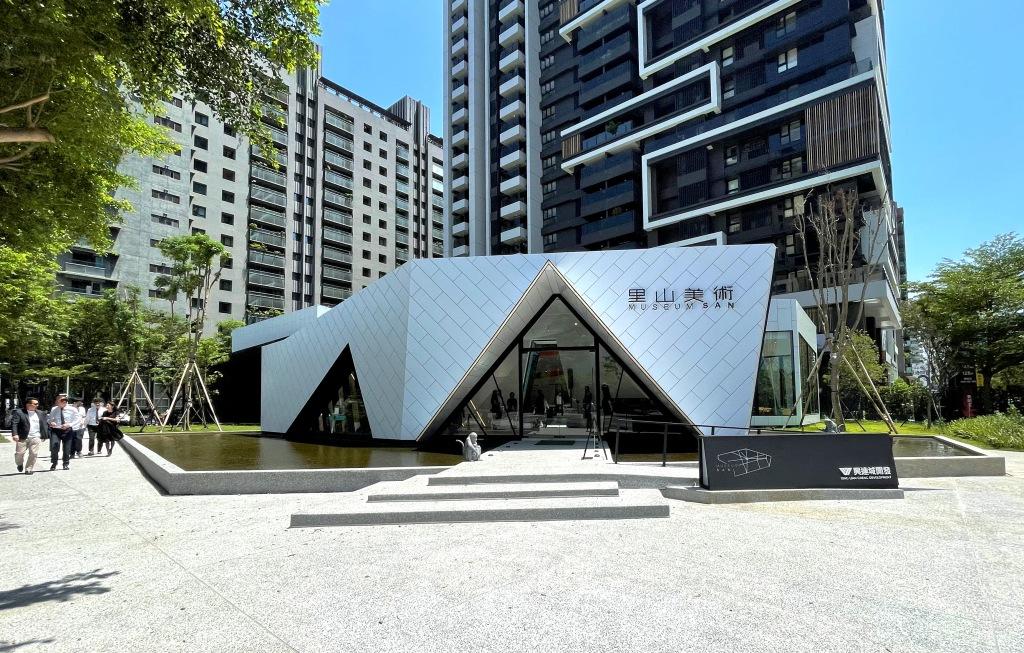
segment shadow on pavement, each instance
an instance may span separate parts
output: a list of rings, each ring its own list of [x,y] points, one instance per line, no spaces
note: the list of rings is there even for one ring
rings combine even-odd
[[[23,642],[16,642],[12,643],[6,642],[0,642],[0,653],[3,653],[8,651],[12,651],[25,646],[48,644],[52,643],[55,641],[52,637],[47,639],[37,639],[27,640]]]
[[[56,601],[65,602],[79,595],[91,595],[107,593],[111,590],[100,582],[103,580],[120,572],[113,571],[102,573],[97,570],[68,575],[58,580],[24,586],[15,589],[0,591],[0,611],[7,609],[16,608],[49,601]]]

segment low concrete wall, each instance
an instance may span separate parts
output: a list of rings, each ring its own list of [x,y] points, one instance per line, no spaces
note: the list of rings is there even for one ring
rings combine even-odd
[[[263,494],[349,492],[383,481],[401,481],[420,474],[435,474],[450,468],[443,466],[417,467],[363,468],[291,470],[193,471],[185,471],[127,436],[121,442],[132,457],[158,486],[171,495]]]
[[[932,437],[948,445],[968,452],[972,455],[940,457],[901,457],[895,458],[897,473],[900,478],[956,477],[961,476],[1002,476],[1006,473],[1005,458],[967,444],[945,437],[936,435]]]

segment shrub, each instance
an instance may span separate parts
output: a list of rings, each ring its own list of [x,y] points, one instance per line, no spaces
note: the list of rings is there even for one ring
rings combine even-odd
[[[972,439],[994,448],[1024,449],[1024,419],[1018,411],[1012,410],[1007,413],[999,413],[971,418],[957,420],[950,423],[947,428],[948,433],[961,437]]]

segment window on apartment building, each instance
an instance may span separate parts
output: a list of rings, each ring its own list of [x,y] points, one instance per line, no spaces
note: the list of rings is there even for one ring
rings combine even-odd
[[[542,169],[546,170],[550,169],[558,165],[559,161],[559,157],[556,155],[542,158]]]
[[[793,11],[779,17],[776,26],[776,37],[782,37],[790,33],[796,29],[796,21],[797,15],[795,11]]]
[[[362,235],[362,240],[365,242],[370,242],[371,240],[371,235],[368,233],[364,232]]]
[[[551,29],[542,33],[540,39],[540,45],[542,46],[554,39],[555,33],[555,29]]]
[[[222,169],[222,179],[229,181],[235,181],[236,177],[236,173],[232,170],[228,169]]]
[[[153,198],[171,202],[175,204],[180,204],[180,197],[176,195],[161,190],[159,191],[155,189],[151,191]]]
[[[784,218],[790,218],[794,217],[795,213],[795,203],[793,197],[788,197],[783,199],[783,209],[782,213]]]
[[[379,135],[381,141],[386,142],[388,141],[388,136],[385,132],[381,131]]]
[[[542,97],[554,90],[555,84],[554,80],[550,80],[545,82],[541,85],[541,93]]]
[[[179,108],[183,107],[183,100],[180,98],[176,97],[172,97],[170,101],[170,103]]]
[[[387,150],[383,149],[379,149],[378,153],[380,158],[382,158],[386,159],[388,155],[388,154]]]
[[[219,282],[219,288],[224,291],[232,291],[232,281],[228,279],[221,279]]]
[[[739,147],[736,145],[727,146],[725,153],[725,165],[729,166],[738,163],[739,157]]]
[[[149,264],[149,269],[150,273],[168,275],[172,273],[172,269],[170,266],[161,264]]]
[[[555,55],[549,55],[544,57],[540,61],[540,68],[542,71],[552,66],[555,62]]]
[[[372,170],[372,163],[368,160],[364,160],[362,163],[364,169],[367,170]]]
[[[545,234],[543,237],[543,246],[546,248],[554,246],[557,242],[557,236],[556,232],[551,234]]]
[[[370,179],[365,177],[362,178],[362,186],[368,189],[372,188],[372,183]]]
[[[161,241],[160,239],[150,239],[150,246],[154,248],[159,248]]]
[[[364,214],[363,213],[362,218],[363,223],[368,225],[372,223],[372,219],[370,215]]]
[[[177,219],[170,218],[165,215],[151,214],[151,220],[152,222],[160,224],[177,228],[180,224]]]
[[[552,142],[557,139],[558,134],[558,130],[552,130],[542,134],[542,146]]]
[[[385,184],[378,184],[378,191],[381,193],[385,193],[387,192],[387,188]]]
[[[208,167],[207,163],[203,160],[199,159],[193,159],[193,169],[199,172],[207,173]]]
[[[543,223],[545,225],[549,224],[557,219],[557,209],[553,207],[551,208],[544,209],[542,213]]]
[[[197,227],[192,227],[191,232],[194,235],[205,234],[207,230]]]
[[[206,114],[199,112],[195,112],[195,122],[202,126],[209,126],[209,118]]]
[[[378,166],[378,171],[379,175],[383,176],[387,176],[387,168],[383,166]]]
[[[218,309],[220,313],[230,313],[232,309],[232,306],[230,302],[224,302],[222,301],[218,303]]]
[[[386,246],[387,244],[387,239],[384,237],[378,237],[378,245],[382,246]]]
[[[801,120],[796,120],[782,126],[780,132],[780,143],[784,145],[801,140]]]
[[[728,46],[723,48],[721,52],[721,64],[723,67],[726,66],[731,65],[734,61],[735,50],[733,46]]]
[[[387,260],[387,256],[383,254],[379,254],[378,257],[378,262],[384,264],[386,264],[388,259]]]
[[[556,2],[552,2],[544,5],[540,8],[539,15],[541,19],[545,18],[554,12],[556,7]]]
[[[191,214],[196,217],[202,218],[206,218],[206,208],[202,206],[198,205],[193,205],[191,210]]]
[[[227,247],[233,247],[233,236],[227,235],[221,235],[220,240],[223,245]]]
[[[373,134],[373,130],[372,126],[368,124],[363,124],[363,129],[366,134]]]
[[[232,269],[233,267],[234,259],[230,257],[222,256],[220,259],[221,267],[227,269]]]
[[[740,186],[739,178],[732,178],[727,180],[727,193],[731,195],[739,192]]]
[[[236,149],[227,146],[223,146],[222,152],[224,157],[232,160],[236,158]]]
[[[369,142],[365,142],[364,141],[363,146],[364,151],[373,153],[372,152],[372,146]]]
[[[727,222],[728,233],[732,234],[740,232],[742,228],[742,216],[737,213],[728,215]]]
[[[366,277],[370,277],[371,276],[371,272],[369,268],[362,268],[361,271],[362,276]],[[367,286],[363,286],[364,289]]]
[[[208,150],[208,139],[197,135],[195,135],[193,139],[194,145],[199,148],[204,150]]]
[[[732,78],[724,80],[723,79],[722,94],[723,99],[727,99],[731,98],[735,96],[736,88],[736,84],[735,79]]]
[[[197,181],[193,181],[193,192],[198,194],[205,195],[207,194],[207,185]]]
[[[379,220],[378,221],[378,228],[383,229],[387,229],[387,224],[386,220],[381,219]]]
[[[180,133],[182,130],[182,125],[168,117],[160,116],[154,116],[153,122],[164,127]]]
[[[798,59],[797,54],[797,48],[791,48],[791,49],[778,55],[778,65],[777,69],[779,73],[784,72],[797,66]]]
[[[773,171],[773,177],[776,179],[789,179],[803,173],[803,157],[796,157],[782,162],[779,168]]]
[[[387,211],[388,207],[387,203],[383,202],[378,202],[378,206],[379,210],[383,211]]]
[[[157,174],[169,177],[176,180],[180,180],[181,176],[179,172],[164,166],[156,165],[152,165],[152,171]]]
[[[227,191],[222,191],[221,195],[222,197],[222,201],[229,203],[234,203],[235,199],[235,193]]]
[[[542,184],[542,191],[545,196],[556,191],[557,189],[557,181],[552,181]]]
[[[362,197],[362,202],[364,206],[372,206],[372,202],[370,197],[366,196]]]
[[[791,256],[796,254],[796,247],[795,236],[792,234],[790,234],[785,237],[784,242],[784,248],[785,254]]]

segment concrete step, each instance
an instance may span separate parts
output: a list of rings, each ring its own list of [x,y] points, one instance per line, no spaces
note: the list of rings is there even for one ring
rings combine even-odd
[[[659,493],[648,490],[639,490],[626,495],[603,497],[589,497],[510,499],[502,501],[477,500],[453,502],[440,501],[424,504],[420,502],[406,502],[390,503],[372,502],[350,506],[345,512],[325,514],[292,514],[290,526],[294,528],[311,527],[483,522],[607,520],[662,518],[669,516],[669,507]]]
[[[608,482],[617,480],[614,474],[598,472],[594,473],[579,473],[569,472],[567,473],[533,473],[517,474],[513,473],[499,474],[467,475],[432,476],[427,478],[427,486],[447,486],[493,484],[507,485],[512,484],[556,484],[579,483]]]
[[[619,496],[619,488],[616,482],[604,482],[524,484],[520,483],[500,484],[484,484],[468,485],[457,489],[453,486],[428,486],[400,491],[378,492],[367,496],[367,502],[443,501],[459,500],[518,499],[567,497]]]
[[[897,488],[893,489],[877,488],[852,488],[830,489],[821,488],[801,489],[730,490],[717,490],[713,491],[694,486],[668,486],[662,492],[666,498],[705,504],[718,504],[741,503],[819,500],[863,500],[900,499],[904,498],[904,490]]]

